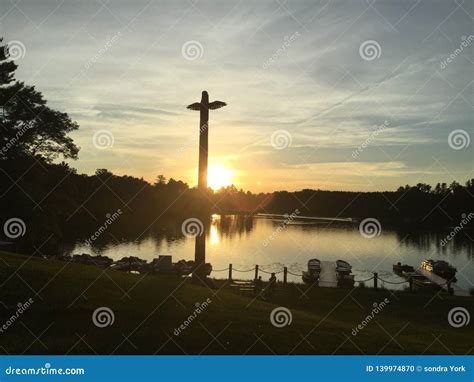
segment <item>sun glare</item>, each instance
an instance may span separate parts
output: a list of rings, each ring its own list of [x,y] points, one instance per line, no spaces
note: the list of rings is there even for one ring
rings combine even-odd
[[[217,190],[223,187],[229,186],[232,184],[233,172],[229,169],[225,167],[219,165],[209,166],[208,173],[208,186],[215,190]]]

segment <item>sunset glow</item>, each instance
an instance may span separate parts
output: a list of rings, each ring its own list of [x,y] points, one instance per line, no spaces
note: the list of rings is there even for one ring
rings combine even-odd
[[[406,184],[466,181],[472,171],[472,145],[454,151],[449,144],[450,133],[462,129],[460,140],[473,140],[472,119],[472,83],[464,80],[472,78],[472,19],[456,1],[414,1],[413,9],[404,2],[380,1],[293,1],[284,6],[277,2],[244,2],[220,1],[218,6],[210,6],[210,2],[142,2],[113,1],[101,10],[102,2],[58,2],[54,0],[21,1],[22,13],[7,0],[2,25],[4,41],[21,41],[25,48],[16,76],[18,80],[33,84],[44,94],[49,106],[68,113],[81,127],[70,136],[81,149],[78,160],[67,160],[79,173],[94,174],[98,168],[106,168],[114,174],[142,177],[152,184],[159,173],[185,182],[191,187],[197,187],[196,159],[198,155],[199,113],[185,107],[199,101],[203,90],[209,91],[210,102],[218,100],[227,103],[227,107],[210,111],[209,162],[220,166],[209,174],[209,186],[214,189],[235,183],[245,191],[260,192],[311,189],[358,191],[394,190]],[[46,18],[38,34],[30,20],[43,20],[51,11],[55,18]],[[85,24],[88,28],[87,38],[72,38]],[[142,36],[162,36],[157,44]],[[208,28],[204,20],[214,20],[216,28]],[[452,64],[445,60],[456,51]],[[39,70],[37,62],[47,63]]]
[[[320,379],[391,382],[474,381],[472,377],[474,282],[474,0],[217,0],[82,0],[0,0],[0,274],[4,316],[1,320],[0,380],[20,380],[20,375],[81,375],[81,382],[173,379],[191,382],[220,382],[223,378],[248,382],[284,382],[317,375]]]
[[[234,175],[233,171],[223,166],[219,165],[214,165],[209,167],[208,172],[208,186],[215,190],[217,190],[223,187],[231,186],[233,179],[233,175]]]

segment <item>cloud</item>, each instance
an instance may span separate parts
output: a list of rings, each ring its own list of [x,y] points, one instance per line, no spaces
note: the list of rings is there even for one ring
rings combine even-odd
[[[443,70],[439,63],[460,45],[462,36],[472,33],[472,19],[457,2],[424,0],[414,3],[386,1],[322,1],[250,2],[222,1],[211,3],[127,1],[108,2],[107,9],[100,3],[66,2],[57,7],[57,1],[43,0],[40,5],[35,2],[23,2],[7,7],[8,17],[1,20],[5,41],[16,39],[23,42],[28,50],[20,63],[17,78],[41,90],[51,106],[67,112],[80,123],[80,130],[72,135],[83,149],[74,167],[90,173],[98,167],[108,166],[152,179],[158,171],[194,184],[197,150],[198,113],[186,111],[185,106],[198,100],[202,90],[208,90],[212,100],[218,99],[228,103],[227,107],[210,113],[210,154],[212,159],[226,160],[238,169],[244,183],[252,188],[263,167],[270,176],[262,182],[268,191],[285,184],[312,187],[318,182],[349,189],[363,185],[357,170],[372,174],[372,189],[396,188],[396,182],[407,183],[424,172],[431,157],[439,155],[445,168],[455,168],[460,181],[469,176],[472,166],[468,151],[453,153],[446,140],[450,130],[462,128],[472,132],[472,69],[473,43]],[[111,130],[115,137],[114,151],[95,155],[90,136],[98,129]],[[358,158],[358,165],[350,164],[352,152],[385,120],[391,123]],[[271,132],[283,129],[292,135],[292,146],[277,152],[270,147]],[[372,61],[363,60],[359,53],[359,46],[366,40],[376,40],[381,46],[380,58]],[[203,47],[202,57],[194,61],[186,60],[181,53],[183,44],[191,40],[199,41]],[[87,71],[84,66],[118,30],[122,34]],[[266,70],[262,66],[296,31],[300,35],[289,43]],[[427,171],[423,177],[426,182],[439,181],[438,175]],[[134,167],[122,166],[123,159],[133,161]],[[176,153],[184,144],[186,153],[178,157]]]

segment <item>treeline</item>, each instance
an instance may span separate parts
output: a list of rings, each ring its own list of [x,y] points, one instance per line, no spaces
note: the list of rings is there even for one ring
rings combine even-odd
[[[256,195],[237,191],[233,186],[215,193],[210,189],[205,193],[190,187],[184,182],[159,176],[153,185],[143,179],[130,176],[118,176],[105,169],[99,169],[92,175],[79,174],[66,163],[54,164],[39,156],[17,156],[13,159],[0,159],[0,207],[2,223],[11,218],[18,218],[25,222],[28,234],[14,241],[17,245],[30,248],[44,244],[50,251],[62,242],[85,239],[106,221],[109,216],[120,211],[120,216],[106,231],[118,239],[124,238],[133,239],[145,235],[146,231],[170,226],[169,222],[179,222],[190,217],[199,217],[203,219],[212,213],[251,213],[258,210],[258,205],[267,195]],[[10,241],[3,231],[0,240]],[[177,223],[176,237],[182,236]]]
[[[146,230],[157,229],[171,221],[179,222],[190,217],[203,217],[213,213],[226,214],[278,213],[289,214],[298,209],[303,216],[345,217],[357,218],[374,217],[386,224],[424,228],[455,226],[466,215],[473,211],[474,178],[463,185],[457,183],[437,185],[433,188],[425,184],[400,187],[396,192],[348,192],[315,190],[307,189],[295,192],[253,193],[239,190],[232,186],[216,191],[209,190],[203,193],[181,181],[158,176],[156,182],[152,184],[141,178],[115,175],[105,169],[98,169],[94,175],[79,174],[66,163],[52,164],[39,157],[18,157],[13,160],[1,160],[1,180],[0,187],[2,219],[17,217],[25,222],[29,234],[24,237],[25,244],[30,246],[42,244],[56,246],[66,238],[84,239],[106,221],[107,217],[120,210],[120,216],[109,229],[117,238],[142,236]],[[176,232],[178,238],[182,233]]]
[[[314,190],[308,189],[296,192],[277,192],[273,193],[269,202],[265,208],[268,212],[277,213],[288,213],[298,208],[302,215],[360,218],[373,217],[388,224],[399,226],[405,225],[411,228],[442,227],[457,225],[465,216],[474,211],[474,178],[462,185],[454,181],[449,186],[445,183],[439,183],[433,188],[429,185],[420,183],[414,186],[406,185],[393,192],[351,192]]]
[[[379,192],[367,193],[309,190],[253,194],[231,186],[217,191],[208,190],[204,192],[190,187],[184,182],[159,175],[153,184],[139,178],[115,175],[106,169],[98,169],[94,175],[79,174],[65,162],[57,164],[58,158],[77,159],[80,150],[68,134],[80,128],[67,114],[50,108],[40,91],[15,79],[16,64],[9,55],[9,49],[0,39],[0,217],[3,230],[0,239],[0,244],[11,241],[13,235],[15,245],[41,252],[60,251],[60,243],[86,239],[98,229],[105,229],[117,242],[124,238],[140,240],[147,230],[175,227],[176,232],[168,233],[170,237],[181,237],[180,224],[164,224],[170,220],[177,222],[189,217],[206,217],[213,213],[226,214],[250,214],[260,212],[290,214],[298,209],[301,215],[362,218],[373,217],[389,224],[417,227],[457,225],[463,213],[473,212],[474,179],[463,185],[457,183],[436,185],[433,189],[428,185],[405,186],[394,192]],[[8,234],[4,223],[10,219],[20,219],[20,233]],[[104,227],[110,216],[114,216],[114,224]]]

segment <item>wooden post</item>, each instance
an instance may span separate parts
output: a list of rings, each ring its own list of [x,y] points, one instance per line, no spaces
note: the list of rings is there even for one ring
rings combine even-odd
[[[206,228],[204,224],[203,226],[202,233],[196,236],[195,241],[195,268],[193,271],[193,280],[196,284],[200,284],[204,282],[207,277],[205,271],[206,245]]]
[[[451,280],[448,280],[447,285],[447,290],[449,295],[453,295],[454,293],[454,291],[452,287],[451,286]]]
[[[259,267],[258,263],[255,267],[255,278],[253,279],[257,280],[258,278],[258,273]]]
[[[378,288],[378,273],[376,272],[374,272],[374,289],[377,290]]]
[[[232,264],[229,264],[229,271],[228,280],[231,281],[232,281]]]
[[[287,284],[287,276],[288,270],[286,266],[284,268],[283,279],[283,283],[286,284]]]
[[[209,124],[209,110],[214,110],[226,106],[226,103],[221,101],[216,101],[209,103],[209,96],[207,91],[202,91],[201,101],[187,106],[187,108],[191,110],[200,111],[200,122],[199,129],[200,133],[199,138],[199,151],[198,174],[198,188],[202,191],[206,191],[208,183],[207,179],[208,173],[208,146]]]
[[[409,277],[409,288],[410,292],[413,292],[413,282],[412,277]]]
[[[191,110],[200,111],[199,138],[198,180],[198,189],[205,194],[207,191],[208,184],[207,180],[208,174],[208,147],[209,125],[209,110],[214,110],[227,105],[221,101],[216,101],[209,103],[209,97],[207,91],[202,91],[201,101],[187,106],[187,108]],[[193,281],[196,283],[200,283],[206,280],[207,275],[204,273],[205,257],[205,236],[205,225],[202,233],[196,237],[195,250],[195,270],[193,273]],[[231,275],[231,270],[229,274]]]

